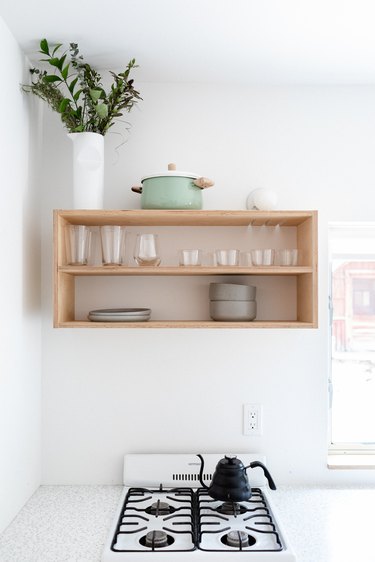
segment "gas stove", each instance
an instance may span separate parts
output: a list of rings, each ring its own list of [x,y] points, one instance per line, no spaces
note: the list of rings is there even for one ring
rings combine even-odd
[[[210,560],[216,562],[296,562],[295,556],[278,521],[268,495],[263,474],[258,469],[250,470],[249,477],[252,488],[252,495],[248,501],[234,502],[223,502],[212,499],[204,488],[199,487],[200,459],[194,454],[137,454],[124,456],[124,488],[102,556],[102,562],[151,562],[154,555],[157,562],[204,562]],[[204,483],[210,484],[217,462],[225,455],[221,454],[204,454],[205,465]],[[251,454],[240,454],[239,458],[247,465],[254,461],[264,462],[264,458]]]

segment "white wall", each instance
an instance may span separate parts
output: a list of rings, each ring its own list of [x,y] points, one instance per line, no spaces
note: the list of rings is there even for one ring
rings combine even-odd
[[[34,171],[36,152],[35,122],[30,122],[27,97],[20,89],[20,84],[27,79],[26,61],[10,32],[0,17],[0,50],[5,54],[2,61],[2,79],[0,91],[1,122],[0,143],[0,183],[1,187],[0,258],[1,281],[0,302],[1,317],[0,330],[0,531],[8,524],[40,483],[41,431],[41,329],[40,306],[40,265],[39,196]]]
[[[144,101],[128,118],[134,125],[125,145],[115,150],[122,139],[114,134],[107,137],[106,208],[137,208],[141,202],[129,189],[145,174],[160,171],[172,160],[181,168],[215,178],[216,186],[204,192],[205,209],[244,209],[247,195],[255,187],[268,187],[278,191],[280,209],[319,209],[320,295],[320,326],[318,330],[53,330],[52,326],[52,283],[51,279],[52,231],[51,209],[71,207],[71,147],[56,116],[48,114],[44,133],[43,208],[43,393],[43,449],[44,483],[120,483],[123,452],[199,452],[258,451],[267,454],[268,466],[278,483],[375,483],[375,473],[326,470],[327,412],[327,360],[328,338],[326,306],[327,285],[326,236],[328,220],[374,220],[375,87],[249,87],[189,84],[139,84]],[[242,403],[259,402],[264,406],[264,436],[256,438],[242,436]]]

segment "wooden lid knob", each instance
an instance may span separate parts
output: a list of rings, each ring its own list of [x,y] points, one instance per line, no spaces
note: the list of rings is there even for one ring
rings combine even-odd
[[[176,164],[174,163],[169,163],[168,166],[168,171],[176,171]]]

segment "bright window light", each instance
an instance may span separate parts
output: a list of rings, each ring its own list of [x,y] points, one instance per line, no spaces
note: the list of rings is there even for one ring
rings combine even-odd
[[[345,452],[375,450],[375,223],[356,224],[330,224],[329,235],[330,273],[331,345],[330,393],[331,399],[331,439],[332,449],[341,449]]]

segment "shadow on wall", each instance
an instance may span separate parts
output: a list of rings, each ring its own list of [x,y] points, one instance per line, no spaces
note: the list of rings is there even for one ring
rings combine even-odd
[[[22,219],[23,229],[22,245],[23,249],[23,278],[22,282],[23,298],[23,310],[26,315],[39,313],[41,308],[41,191],[38,176],[41,164],[42,147],[42,110],[40,101],[25,95],[24,100],[29,118],[28,157],[27,175],[25,175],[25,181],[23,199],[23,215]]]

